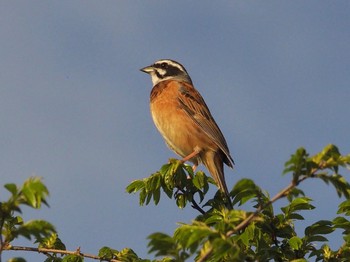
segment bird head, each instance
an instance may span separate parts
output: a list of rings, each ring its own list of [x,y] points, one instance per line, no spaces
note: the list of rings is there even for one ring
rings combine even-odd
[[[144,68],[140,69],[141,71],[146,73],[150,75],[152,79],[153,85],[154,86],[158,84],[159,82],[167,80],[172,80],[183,81],[192,84],[192,83],[191,79],[186,70],[181,64],[173,60],[167,59],[162,59],[157,61],[153,64]]]

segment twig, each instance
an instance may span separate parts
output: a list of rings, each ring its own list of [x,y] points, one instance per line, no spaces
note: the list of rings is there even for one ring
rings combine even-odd
[[[292,189],[303,180],[306,178],[306,177],[298,181],[298,183],[296,183],[293,181],[286,187],[283,189],[278,193],[269,201],[264,205],[258,207],[255,212],[251,214],[244,220],[232,230],[228,231],[226,234],[227,238],[228,237],[242,229],[246,227],[258,214],[268,206],[275,202],[277,200],[285,196],[289,190],[290,191]]]
[[[191,204],[192,208],[193,208],[197,210],[202,214],[204,215],[206,213],[197,203],[194,199],[193,196],[194,196],[192,193],[192,198],[191,202],[192,206]],[[182,192],[180,193],[186,194],[186,191],[183,189],[179,187],[177,187],[177,190]],[[174,195],[178,194],[176,193],[176,191]]]
[[[199,211],[200,213],[204,215],[206,213],[197,203],[193,198],[191,202],[193,204],[191,206],[195,209]]]
[[[200,256],[196,262],[202,262],[207,261],[207,259],[211,254],[213,250],[212,246],[201,256]]]
[[[76,251],[62,250],[53,249],[43,248],[26,247],[20,246],[9,246],[5,249],[7,250],[20,251],[28,251],[42,253],[52,253],[66,255],[75,255],[93,259],[101,261],[118,262],[122,262],[119,260],[113,259],[107,260],[109,259],[104,259],[98,256],[90,254],[88,254],[80,252],[80,246]]]
[[[226,237],[229,237],[247,226],[258,214],[268,206],[275,202],[277,200],[285,196],[289,190],[290,191],[292,189],[308,177],[305,176],[297,181],[297,182],[293,181],[286,187],[279,192],[268,202],[264,205],[260,206],[256,209],[254,213],[251,214],[239,224],[234,229],[229,231],[226,233]],[[199,258],[198,262],[204,262],[210,256],[213,251],[213,249],[211,246],[204,255]]]

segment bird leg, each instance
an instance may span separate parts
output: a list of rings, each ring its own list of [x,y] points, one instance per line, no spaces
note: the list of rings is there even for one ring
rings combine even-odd
[[[185,157],[181,160],[183,163],[191,159],[199,154],[201,150],[197,145],[194,149],[194,151],[192,153]]]
[[[194,149],[194,151],[190,154],[182,159],[181,162],[183,163],[191,159],[199,154],[201,150],[197,145]],[[198,165],[199,164],[194,164],[192,167],[193,173],[194,173]],[[189,179],[190,179],[189,175],[188,178]]]

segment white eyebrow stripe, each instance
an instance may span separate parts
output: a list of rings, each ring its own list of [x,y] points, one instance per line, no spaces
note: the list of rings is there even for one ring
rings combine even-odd
[[[163,60],[159,60],[155,62],[155,64],[159,64],[166,63],[169,65],[177,68],[181,71],[186,72],[185,68],[180,64],[172,60],[164,59]]]

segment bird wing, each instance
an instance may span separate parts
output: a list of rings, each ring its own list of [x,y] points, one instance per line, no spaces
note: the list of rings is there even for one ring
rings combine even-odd
[[[230,155],[228,147],[225,139],[223,135],[211,114],[204,100],[200,94],[195,88],[190,85],[186,83],[182,83],[179,89],[179,94],[178,99],[180,104],[182,108],[187,114],[217,145],[223,152],[227,158],[225,162],[228,166],[233,167],[234,163],[233,159]]]

